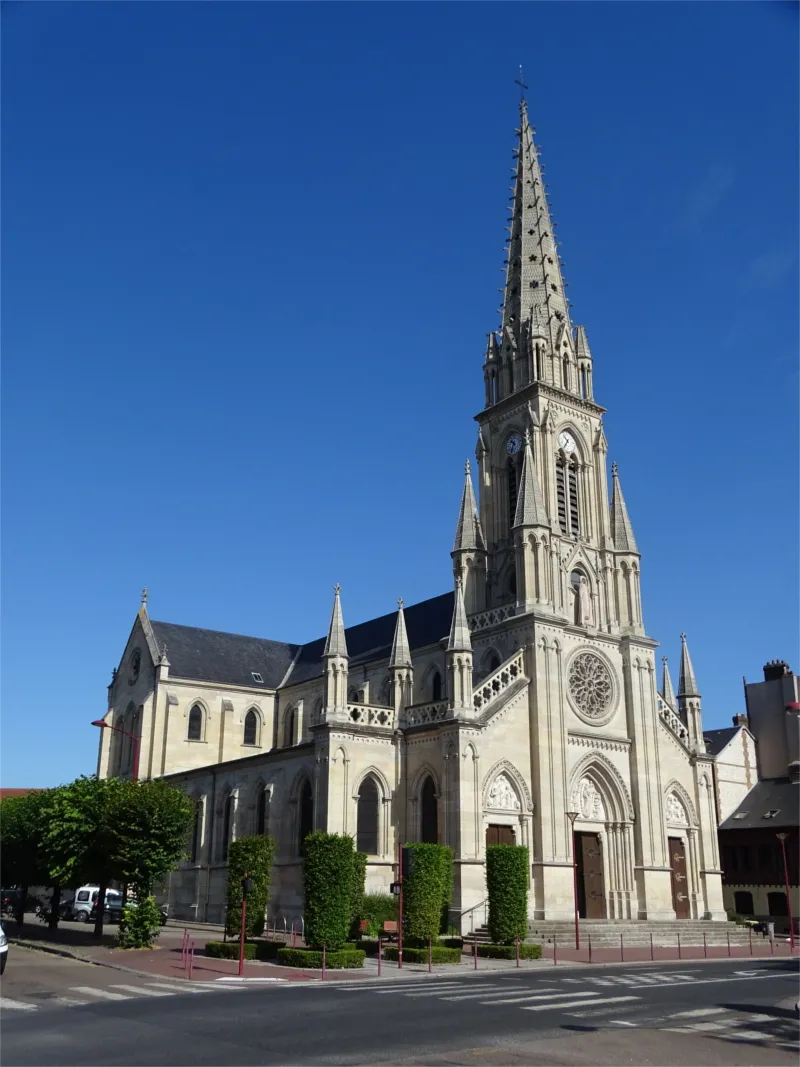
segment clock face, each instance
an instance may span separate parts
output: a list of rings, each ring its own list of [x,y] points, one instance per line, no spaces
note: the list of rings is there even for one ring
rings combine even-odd
[[[576,444],[574,439],[569,432],[563,431],[559,435],[558,442],[560,446],[565,452],[570,453],[574,451],[576,447]]]
[[[522,436],[516,432],[511,434],[506,443],[506,449],[508,454],[512,456],[518,453],[522,446]]]

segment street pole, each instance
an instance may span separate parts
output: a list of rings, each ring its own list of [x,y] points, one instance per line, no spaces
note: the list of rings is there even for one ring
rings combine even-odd
[[[250,880],[248,875],[245,871],[242,882],[242,903],[241,914],[240,937],[239,966],[238,973],[240,977],[243,976],[244,966],[245,942],[246,920],[247,896],[251,886]]]
[[[575,943],[576,951],[580,949],[579,905],[576,842],[574,826],[579,813],[577,812],[567,812],[567,817],[570,819],[573,875],[574,912],[575,920]]]
[[[402,950],[403,944],[403,872],[402,868],[403,852],[402,840],[398,844],[398,880],[399,884],[398,905],[398,969],[402,969],[403,963],[403,954]]]
[[[778,832],[777,836],[781,843],[785,883],[785,889],[789,922],[790,948],[794,953],[795,945],[792,910],[791,906],[789,877],[785,843],[788,834],[785,832]]]

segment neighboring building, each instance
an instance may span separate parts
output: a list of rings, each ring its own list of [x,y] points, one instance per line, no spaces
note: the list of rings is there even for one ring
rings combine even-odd
[[[30,792],[42,791],[42,787],[33,787],[29,788],[0,788],[0,800],[4,799],[8,797],[13,797],[25,795]]]
[[[791,900],[791,910],[797,930],[800,913],[800,710],[800,681],[784,661],[774,661],[764,666],[764,682],[746,684],[745,691],[750,724],[756,741],[757,763],[760,779],[720,827],[720,842],[723,866],[723,888],[726,910],[775,922],[777,931],[788,929],[789,904],[787,900],[782,846],[779,835],[784,835]]]
[[[468,463],[452,556],[454,591],[345,630],[338,586],[327,636],[301,646],[152,621],[144,600],[109,691],[109,723],[141,737],[141,774],[165,776],[188,791],[197,806],[190,858],[169,880],[171,914],[218,921],[222,913],[228,844],[238,834],[270,832],[278,841],[271,911],[290,917],[302,909],[301,840],[312,827],[353,834],[368,858],[368,888],[388,888],[401,841],[441,841],[455,850],[453,920],[457,924],[486,898],[484,861],[487,842],[513,841],[530,847],[530,915],[538,919],[570,919],[573,913],[573,840],[567,813],[574,810],[580,910],[587,917],[626,919],[724,918],[712,755],[705,750],[700,695],[684,635],[677,698],[666,665],[658,693],[654,640],[644,629],[640,584],[641,559],[615,465],[608,471],[602,407],[595,400],[592,356],[584,326],[573,326],[534,134],[521,103],[502,326],[490,334],[483,363],[484,407],[477,416],[477,504]],[[102,730],[99,774],[129,773],[133,755],[124,735]]]
[[[704,730],[704,739],[707,752],[717,758],[714,773],[714,789],[717,807],[717,818],[720,823],[734,810],[758,779],[755,740],[748,727],[746,715],[738,714],[732,717],[734,726],[715,730]]]

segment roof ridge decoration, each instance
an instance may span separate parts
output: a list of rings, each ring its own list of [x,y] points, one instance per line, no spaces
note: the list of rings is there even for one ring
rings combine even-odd
[[[691,659],[689,653],[687,642],[687,635],[683,632],[680,636],[682,645],[681,652],[680,670],[678,692],[678,697],[697,697],[700,695]]]
[[[334,587],[334,601],[328,633],[324,649],[323,656],[339,656],[347,659],[348,654],[342,615],[340,595],[341,588],[338,582]]]
[[[398,598],[398,609],[396,626],[389,663],[389,667],[410,667],[412,662],[405,621],[403,598]]]
[[[465,478],[454,544],[453,552],[468,550],[486,551],[486,545],[479,517],[472,483],[470,463],[468,459],[465,464]]]
[[[622,493],[617,465],[613,462],[612,467],[613,493],[610,509],[610,521],[612,537],[616,551],[639,554],[624,498]]]
[[[534,463],[532,452],[530,431],[526,428],[524,438],[524,447],[522,471],[513,527],[536,525],[549,527],[549,523],[537,474]]]
[[[463,584],[460,576],[456,581],[454,609],[447,649],[449,651],[472,651],[470,635],[463,595]]]
[[[664,701],[674,710],[676,706],[676,701],[668,665],[668,660],[665,655],[662,659],[662,680],[661,695]]]

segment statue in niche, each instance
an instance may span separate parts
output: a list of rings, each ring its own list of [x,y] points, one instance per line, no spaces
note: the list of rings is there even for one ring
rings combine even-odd
[[[666,800],[666,807],[667,821],[672,824],[688,826],[688,819],[686,811],[681,801],[675,793],[670,793]]]
[[[495,779],[490,789],[488,797],[488,806],[491,808],[520,811],[520,802],[511,784],[508,779],[504,774],[500,774]]]
[[[600,794],[591,778],[583,777],[573,792],[573,809],[579,812],[582,820],[606,822],[604,806]]]
[[[594,615],[591,588],[586,576],[580,570],[573,570],[570,576],[570,584],[573,592],[574,614],[574,621],[576,625],[586,627],[594,625]]]

